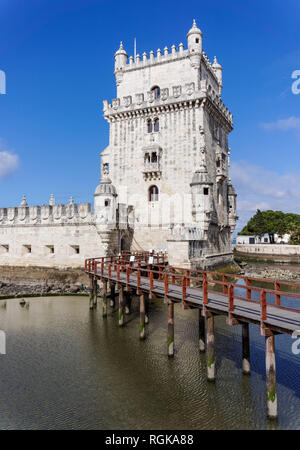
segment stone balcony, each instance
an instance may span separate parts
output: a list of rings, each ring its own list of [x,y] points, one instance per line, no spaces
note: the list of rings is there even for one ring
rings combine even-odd
[[[148,162],[144,164],[143,173],[144,179],[147,180],[156,180],[160,179],[161,175],[161,169],[160,164],[159,162],[155,162],[151,163],[152,162]]]

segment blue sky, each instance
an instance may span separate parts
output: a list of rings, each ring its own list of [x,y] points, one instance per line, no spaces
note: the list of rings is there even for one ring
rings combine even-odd
[[[234,116],[234,130],[230,135],[231,158],[231,176],[238,194],[239,229],[258,207],[278,209],[300,213],[300,96],[292,93],[292,73],[300,68],[300,4],[299,0],[225,1],[192,0],[188,2],[162,1],[142,2],[138,1],[62,0],[0,0],[0,69],[6,72],[7,94],[0,96],[0,206],[17,206],[25,193],[30,204],[47,203],[52,192],[57,202],[66,202],[71,194],[76,201],[92,201],[92,195],[99,178],[99,152],[108,145],[108,126],[102,116],[102,100],[115,97],[115,82],[113,74],[113,56],[122,39],[128,55],[133,54],[133,38],[137,38],[137,50],[140,54],[182,42],[186,45],[186,36],[194,17],[203,33],[203,48],[212,61],[215,54],[223,67],[223,101]]]

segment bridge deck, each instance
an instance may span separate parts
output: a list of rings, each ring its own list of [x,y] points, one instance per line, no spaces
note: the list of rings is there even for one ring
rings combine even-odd
[[[267,304],[266,320],[263,321],[265,326],[278,332],[291,334],[295,330],[300,328],[300,312],[279,306]],[[230,312],[236,319],[260,325],[261,323],[261,306],[259,301],[249,300],[240,300],[235,298],[233,308]],[[219,314],[228,314],[228,295],[208,290],[208,300],[205,307],[212,312]],[[106,280],[125,285],[133,289],[138,289],[137,272],[131,274],[129,282],[127,283],[126,273],[120,272],[118,281],[116,272],[112,270],[110,278],[106,268],[101,275],[101,269],[97,268],[97,277],[106,279]],[[191,287],[187,287],[186,292],[185,303],[193,307],[199,308],[203,308],[203,296],[201,288]],[[168,298],[175,302],[182,302],[182,287],[175,284],[169,283]],[[152,292],[158,297],[165,298],[165,286],[163,281],[154,279]],[[149,277],[141,276],[139,289],[150,294],[150,282]],[[87,272],[94,276],[95,272]]]

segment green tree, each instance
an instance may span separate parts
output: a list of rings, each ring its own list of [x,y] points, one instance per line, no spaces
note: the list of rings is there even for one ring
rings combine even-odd
[[[296,225],[294,229],[292,230],[290,240],[289,239],[289,244],[294,245],[300,245],[300,224]]]
[[[266,227],[264,217],[262,212],[258,209],[256,213],[253,217],[253,227],[255,235],[259,236],[260,240],[266,231]]]
[[[237,233],[240,235],[253,235],[258,236],[261,238],[266,232],[266,227],[263,213],[258,209],[254,216],[248,221],[247,225],[243,228],[241,232]]]
[[[300,215],[293,213],[284,213],[281,211],[275,211],[271,210],[263,211],[257,210],[253,217],[248,222],[246,226],[237,234],[242,235],[253,235],[261,237],[266,233],[269,235],[270,243],[274,243],[274,235],[277,234],[282,237],[286,233],[291,235],[290,243],[296,244],[300,243],[300,238],[299,234],[300,226]]]

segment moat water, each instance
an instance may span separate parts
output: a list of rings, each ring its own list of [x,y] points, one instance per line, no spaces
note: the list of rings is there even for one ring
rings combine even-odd
[[[131,315],[127,316],[124,328],[119,328],[117,322],[117,311],[110,308],[107,319],[102,318],[100,304],[96,310],[90,312],[87,297],[58,297],[28,298],[26,306],[21,306],[17,300],[0,301],[0,329],[5,331],[7,342],[6,355],[0,355],[0,429],[229,429],[300,429],[300,356],[292,353],[291,346],[294,341],[290,336],[276,336],[277,387],[279,416],[278,422],[273,423],[266,420],[265,391],[265,357],[264,338],[258,335],[258,327],[250,325],[252,376],[241,375],[241,327],[228,327],[224,317],[216,317],[216,361],[217,377],[215,383],[208,383],[206,379],[205,355],[198,352],[198,312],[194,310],[182,310],[178,304],[175,308],[175,357],[171,360],[166,356],[167,307],[159,300],[152,301],[150,308],[150,322],[146,329],[148,338],[142,342],[138,340],[139,320],[137,299],[133,301]]]

